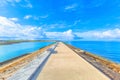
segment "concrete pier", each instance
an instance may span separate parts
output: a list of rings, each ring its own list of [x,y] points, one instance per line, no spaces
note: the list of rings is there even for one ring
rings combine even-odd
[[[109,78],[100,71],[94,67],[89,63],[79,56],[73,51],[64,44],[60,42],[57,47],[56,47],[54,52],[53,52],[45,65],[40,73],[37,78],[37,80],[110,80],[110,78]]]

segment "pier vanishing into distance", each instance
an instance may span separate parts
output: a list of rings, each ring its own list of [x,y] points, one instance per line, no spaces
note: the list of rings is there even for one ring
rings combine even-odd
[[[53,46],[45,51],[41,54],[37,55],[34,59],[23,67],[22,67],[15,72],[14,74],[7,78],[7,80],[111,80],[111,79],[99,70],[93,66],[77,54],[71,49],[63,43],[61,42],[57,42],[59,43],[53,44]],[[0,79],[1,80],[3,80],[4,79]]]
[[[110,78],[109,78],[105,75],[90,64],[82,58],[79,56],[73,51],[64,44],[60,42],[56,48],[55,49],[53,54],[51,54],[51,55],[47,62],[43,68],[43,69],[37,78],[37,80],[110,80]]]

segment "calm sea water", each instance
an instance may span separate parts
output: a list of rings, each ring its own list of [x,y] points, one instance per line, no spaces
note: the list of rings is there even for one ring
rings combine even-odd
[[[30,53],[35,51],[41,48],[50,44],[52,44],[52,42],[22,42],[24,43],[19,43],[7,45],[0,45],[0,62],[3,62],[10,59],[23,55],[27,53]]]
[[[105,58],[109,60],[113,61],[117,63],[120,63],[120,42],[112,42],[108,41],[110,42],[100,41],[74,41],[70,42],[67,42],[70,44],[74,46],[87,51],[97,55]]]

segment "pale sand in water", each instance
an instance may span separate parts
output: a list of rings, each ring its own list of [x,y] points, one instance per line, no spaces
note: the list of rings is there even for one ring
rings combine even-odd
[[[37,78],[37,80],[111,80],[108,77],[101,72],[86,61],[82,58],[79,56],[64,44],[60,42],[56,48],[55,51],[57,53],[54,53],[51,55],[43,69]]]

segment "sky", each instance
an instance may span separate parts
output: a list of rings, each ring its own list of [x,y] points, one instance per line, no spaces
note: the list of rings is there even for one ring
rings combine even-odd
[[[9,39],[7,40],[16,39],[33,39],[31,40],[38,39],[50,39],[69,40],[111,40],[120,41],[120,0],[1,0],[0,3],[0,40]]]

